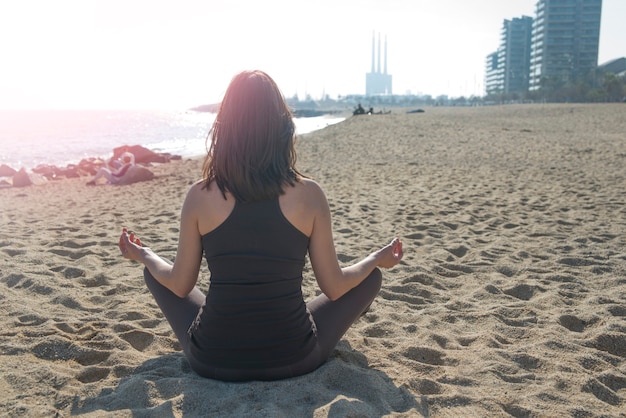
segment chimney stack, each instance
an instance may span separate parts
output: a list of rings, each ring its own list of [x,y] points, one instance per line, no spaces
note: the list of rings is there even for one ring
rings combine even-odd
[[[384,74],[387,74],[387,36],[385,36],[384,51]]]
[[[374,73],[375,71],[375,31],[373,31],[372,42],[372,54],[371,69],[371,73]]]
[[[377,67],[377,73],[381,74],[381,45],[380,32],[378,35],[378,48]]]

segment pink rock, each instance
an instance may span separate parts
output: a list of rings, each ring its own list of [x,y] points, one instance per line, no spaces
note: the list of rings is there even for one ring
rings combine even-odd
[[[24,187],[29,186],[34,184],[37,185],[43,184],[47,182],[46,178],[36,173],[27,173],[25,169],[21,168],[13,177],[13,187]]]
[[[0,177],[10,177],[14,176],[17,172],[16,170],[8,166],[8,165],[3,164],[1,165],[0,166]]]
[[[139,145],[134,145],[132,146],[126,145],[113,149],[113,158],[119,158],[120,155],[125,152],[131,152],[135,157],[135,163],[149,163],[153,162],[160,163],[164,163],[169,162],[172,157],[169,153],[157,153]]]
[[[41,164],[36,167],[32,169],[32,172],[43,176],[50,180],[57,178],[60,174],[60,170],[57,166],[44,164]]]
[[[152,180],[154,177],[154,173],[148,169],[141,166],[135,165],[130,167],[117,184],[121,185],[125,185],[134,183],[139,182]]]

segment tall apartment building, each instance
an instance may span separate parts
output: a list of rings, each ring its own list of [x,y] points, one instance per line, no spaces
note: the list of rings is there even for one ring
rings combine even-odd
[[[500,45],[497,51],[488,55],[486,62],[485,83],[487,94],[506,93],[524,93],[528,90],[531,52],[532,18],[527,16],[509,20],[505,19],[501,30]]]
[[[535,90],[541,87],[543,79],[553,78],[563,82],[571,81],[585,75],[597,67],[602,4],[602,0],[538,0],[532,32],[532,46],[530,68],[530,90]]]
[[[501,38],[501,47],[499,51],[499,61],[503,66],[502,71],[503,89],[505,93],[525,93],[529,87],[529,80],[533,18],[526,16],[504,21]]]
[[[485,91],[487,95],[503,93],[503,84],[501,78],[501,72],[499,68],[499,60],[498,62],[499,52],[497,51],[488,55],[485,62]]]

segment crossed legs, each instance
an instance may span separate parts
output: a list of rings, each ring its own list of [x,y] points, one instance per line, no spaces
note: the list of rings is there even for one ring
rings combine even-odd
[[[318,342],[324,362],[328,359],[337,344],[349,328],[359,317],[365,313],[377,295],[382,285],[382,272],[376,268],[361,284],[351,290],[336,301],[332,301],[326,296],[322,294],[310,301],[307,306],[313,317],[317,328]]]
[[[361,284],[351,290],[336,301],[332,301],[322,293],[306,304],[314,320],[317,330],[318,346],[309,356],[291,367],[266,370],[263,375],[269,380],[284,378],[300,375],[313,371],[327,361],[336,345],[341,339],[350,326],[367,310],[380,290],[382,282],[382,275],[379,269],[375,269]],[[180,298],[159,283],[145,267],[144,278],[147,286],[173,330],[185,354],[189,359],[189,340],[187,332],[205,301],[205,294],[196,286],[186,298]],[[252,380],[241,374],[229,374],[227,380]],[[238,373],[247,373],[243,371]]]

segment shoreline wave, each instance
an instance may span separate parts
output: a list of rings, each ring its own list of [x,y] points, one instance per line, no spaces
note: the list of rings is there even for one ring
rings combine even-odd
[[[96,158],[107,159],[111,157],[114,148],[125,145],[137,144],[159,153],[165,153],[190,158],[202,156],[206,151],[206,136],[216,115],[191,111],[99,111],[95,110],[63,111],[58,110],[50,111],[22,110],[24,111],[0,111],[0,165],[4,164],[16,170],[23,168],[30,171],[40,165],[65,166],[69,164],[78,164],[82,159]],[[295,118],[298,134],[302,135],[342,121],[346,118],[331,116],[304,118]]]

